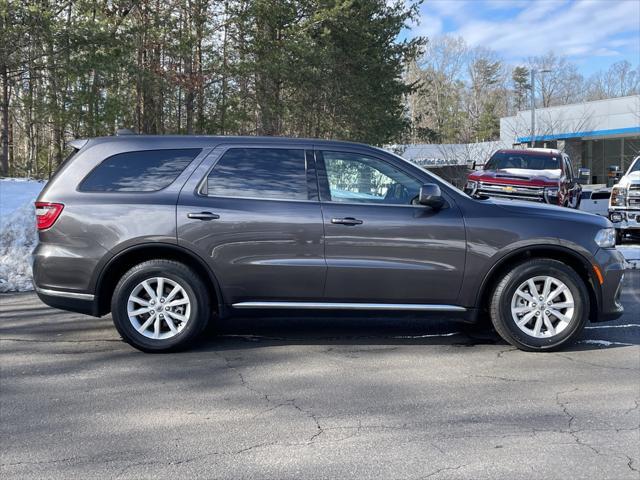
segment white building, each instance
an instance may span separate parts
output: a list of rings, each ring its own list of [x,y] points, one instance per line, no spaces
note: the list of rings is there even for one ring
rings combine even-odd
[[[630,96],[554,107],[535,109],[535,130],[533,143],[531,133],[531,110],[521,111],[515,116],[502,118],[500,123],[501,143],[511,146],[543,146],[565,150],[572,158],[577,166],[591,168],[592,183],[606,183],[608,167],[612,165],[618,165],[624,170],[629,166],[634,157],[640,155],[640,95]]]
[[[484,142],[469,144],[422,144],[400,145],[393,145],[386,147],[390,150],[417,164],[424,166],[465,165],[470,165],[474,161],[480,164],[485,163],[495,151],[504,148],[510,148],[512,144],[505,144],[500,141],[494,141],[492,142]]]

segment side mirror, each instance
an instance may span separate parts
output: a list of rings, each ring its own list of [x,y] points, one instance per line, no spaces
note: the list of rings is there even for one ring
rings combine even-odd
[[[589,181],[591,174],[591,172],[589,168],[584,168],[582,167],[578,169],[578,179],[579,183],[583,184],[587,184]]]
[[[420,189],[418,199],[419,204],[431,207],[434,210],[438,210],[443,207],[445,202],[443,197],[441,191],[440,187],[436,184],[424,184]]]

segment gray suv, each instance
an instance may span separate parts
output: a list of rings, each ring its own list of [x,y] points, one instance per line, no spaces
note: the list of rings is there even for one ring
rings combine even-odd
[[[248,311],[309,313],[345,311],[435,313],[440,317],[474,323],[488,313],[497,331],[507,342],[528,351],[553,350],[575,339],[587,321],[613,320],[623,313],[619,298],[625,260],[615,248],[615,230],[606,218],[553,206],[506,200],[473,198],[426,171],[384,150],[346,142],[278,138],[128,136],[75,140],[76,153],[64,163],[35,203],[40,242],[34,253],[34,283],[39,297],[50,306],[97,316],[111,312],[116,327],[124,340],[140,350],[152,352],[180,349],[190,345],[213,319]]]

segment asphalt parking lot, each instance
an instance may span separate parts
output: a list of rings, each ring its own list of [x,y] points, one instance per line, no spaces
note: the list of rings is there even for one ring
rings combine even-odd
[[[540,354],[519,352],[490,333],[464,334],[457,324],[410,319],[245,319],[224,323],[220,336],[210,335],[196,350],[180,354],[152,355],[140,353],[120,341],[109,318],[96,319],[54,310],[42,305],[34,294],[0,295],[1,437],[0,475],[5,478],[288,478],[499,479],[539,478],[640,479],[640,270],[627,273],[623,298],[627,313],[617,322],[589,326],[580,342],[563,352]]]

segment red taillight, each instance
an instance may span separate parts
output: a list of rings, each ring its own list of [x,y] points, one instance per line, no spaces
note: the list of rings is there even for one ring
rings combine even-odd
[[[64,205],[59,203],[41,202],[35,202],[37,226],[38,230],[44,230],[50,228],[55,223],[63,209]]]

